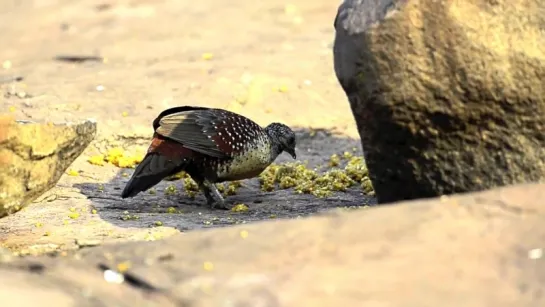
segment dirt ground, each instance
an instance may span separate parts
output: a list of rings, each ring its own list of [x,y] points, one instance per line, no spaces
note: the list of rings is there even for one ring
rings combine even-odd
[[[145,194],[125,201],[117,197],[132,170],[88,164],[87,159],[113,145],[144,150],[151,135],[151,121],[164,109],[180,105],[200,105],[224,108],[246,115],[262,125],[279,120],[298,130],[298,156],[314,165],[323,164],[331,154],[354,149],[361,154],[357,132],[348,103],[334,75],[332,60],[333,22],[338,2],[298,0],[292,2],[235,0],[229,3],[215,0],[187,1],[136,0],[132,1],[57,1],[0,1],[0,27],[4,44],[0,51],[0,112],[14,113],[18,119],[58,121],[74,121],[90,118],[98,120],[99,132],[96,140],[72,166],[80,176],[64,176],[56,187],[33,204],[17,214],[0,220],[0,244],[24,254],[120,240],[152,240],[190,229],[221,226],[272,218],[294,218],[336,207],[373,204],[375,199],[363,197],[358,188],[321,200],[307,195],[294,196],[292,191],[259,192],[256,180],[247,180],[238,195],[230,197],[227,201],[248,203],[250,210],[245,213],[218,212],[197,205],[204,200],[199,196],[193,201],[181,197]],[[98,60],[64,61],[59,56],[97,56]],[[174,207],[180,214],[165,214],[167,207]],[[71,212],[82,212],[78,219],[66,218]],[[126,214],[139,216],[138,220],[120,218]],[[278,162],[289,161],[289,156],[282,156]],[[163,190],[168,183],[161,183],[156,189]]]

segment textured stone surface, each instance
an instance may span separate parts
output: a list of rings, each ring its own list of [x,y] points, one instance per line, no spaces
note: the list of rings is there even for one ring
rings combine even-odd
[[[297,194],[292,190],[279,190],[264,192],[260,190],[258,178],[243,181],[236,195],[228,195],[225,200],[230,204],[245,203],[249,208],[248,212],[240,212],[212,209],[205,205],[206,201],[202,194],[197,195],[195,199],[189,199],[183,189],[183,183],[179,181],[163,181],[155,187],[156,194],[142,193],[131,199],[121,199],[120,194],[132,170],[128,169],[123,170],[110,166],[98,167],[85,162],[86,157],[82,154],[70,168],[79,170],[80,176],[63,176],[54,188],[45,193],[28,206],[16,214],[0,219],[0,245],[22,255],[33,255],[51,252],[60,252],[96,244],[109,244],[115,242],[143,240],[158,240],[180,232],[185,232],[204,228],[221,227],[272,219],[291,219],[305,216],[339,207],[370,205],[376,204],[376,198],[364,195],[360,186],[356,184],[344,192],[338,192],[325,199],[306,194]],[[309,162],[309,167],[327,165],[330,154],[350,151],[359,144],[359,140],[332,135],[323,131],[316,131],[312,136],[306,131],[297,131],[298,143],[298,159]],[[283,154],[278,158],[280,163],[294,160],[287,154]],[[169,186],[174,186],[178,190],[175,196],[165,192]],[[149,141],[149,134],[140,138],[146,146]],[[361,150],[354,153],[361,156]]]
[[[522,185],[479,193],[356,210],[343,213],[332,213],[300,220],[267,222],[181,234],[160,241],[141,243],[127,243],[84,249],[64,257],[29,257],[25,259],[4,261],[0,266],[0,299],[9,306],[33,306],[47,299],[49,304],[59,307],[70,306],[271,306],[417,306],[421,307],[488,306],[544,306],[545,260],[542,255],[545,233],[545,210],[541,201],[545,196],[545,185]],[[121,285],[105,282],[104,273],[107,269],[124,271],[125,278]]]
[[[0,173],[0,217],[18,211],[29,203],[54,186],[73,161],[80,155],[93,139],[96,133],[96,124],[93,120],[80,123],[53,124],[49,123],[37,123],[14,121],[12,117],[5,116],[0,119],[0,161],[2,169]]]
[[[335,24],[336,36],[334,47],[335,72],[347,95],[354,114],[379,202],[386,202],[478,190],[515,183],[533,182],[545,179],[545,47],[545,2],[537,0],[495,1],[478,0],[438,1],[347,0],[340,6]]]

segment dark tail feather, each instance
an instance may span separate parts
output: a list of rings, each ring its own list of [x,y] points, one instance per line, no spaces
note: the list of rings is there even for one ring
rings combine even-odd
[[[139,193],[145,191],[159,183],[164,178],[183,170],[184,166],[184,159],[174,159],[170,157],[166,157],[158,153],[148,153],[141,163],[136,168],[131,178],[127,183],[121,195],[122,198],[133,197]]]

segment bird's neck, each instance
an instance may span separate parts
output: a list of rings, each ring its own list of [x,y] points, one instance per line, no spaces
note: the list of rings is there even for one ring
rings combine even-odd
[[[281,154],[283,150],[279,144],[272,142],[271,143],[271,155],[270,160],[271,158],[271,163]]]
[[[279,141],[278,140],[278,136],[276,135],[276,131],[272,129],[269,128],[271,127],[267,127],[266,126],[265,131],[269,139],[269,141],[271,145],[271,150],[270,155],[271,163],[281,154],[283,150],[281,145]]]

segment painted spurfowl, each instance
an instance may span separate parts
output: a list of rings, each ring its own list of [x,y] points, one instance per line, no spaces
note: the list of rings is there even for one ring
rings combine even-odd
[[[257,176],[266,168],[285,150],[296,160],[295,148],[296,144],[294,132],[286,125],[279,123],[272,123],[264,128],[244,116],[222,109],[187,106],[166,109],[153,122],[154,135],[145,158],[136,168],[131,178],[126,185],[121,195],[122,198],[132,197],[152,187],[168,176],[184,171],[196,182],[212,208],[228,209],[224,200],[214,183],[251,178]]]

